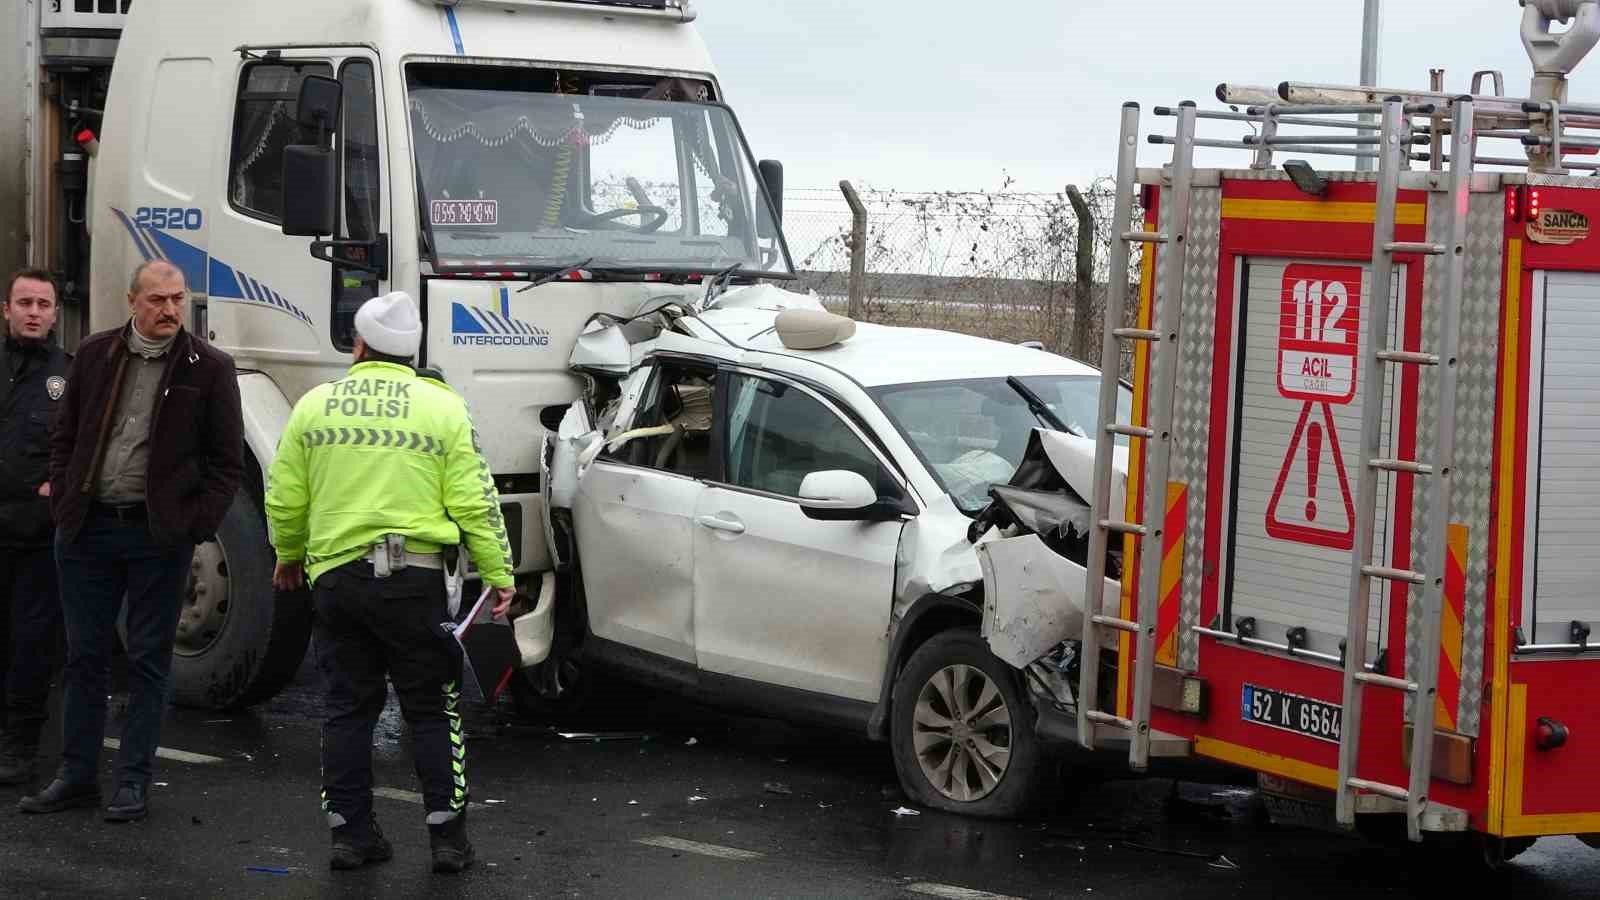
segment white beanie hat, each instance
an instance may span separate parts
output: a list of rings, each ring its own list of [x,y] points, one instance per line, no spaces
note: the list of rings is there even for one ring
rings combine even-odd
[[[410,295],[402,291],[397,291],[366,301],[358,310],[355,317],[355,330],[367,345],[377,352],[396,357],[415,357],[420,346],[422,330],[418,308]]]

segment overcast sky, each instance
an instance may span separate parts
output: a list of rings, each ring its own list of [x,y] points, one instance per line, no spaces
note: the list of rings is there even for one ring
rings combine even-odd
[[[782,158],[791,187],[822,187],[848,177],[860,185],[901,190],[994,190],[1008,171],[1022,189],[1055,191],[1065,183],[1111,174],[1120,104],[1131,98],[1148,109],[1190,98],[1217,107],[1212,93],[1218,81],[1271,85],[1285,80],[1352,84],[1358,81],[1362,0],[988,0],[696,0],[700,27],[758,156]],[[1519,37],[1520,8],[1516,0],[1385,0],[1380,85],[1425,89],[1430,66],[1447,69],[1447,90],[1464,91],[1476,69],[1503,69],[1509,95],[1526,96],[1531,69]],[[1572,99],[1600,102],[1599,52],[1573,78]],[[1172,123],[1145,115],[1146,131]],[[1201,124],[1214,136],[1226,136],[1222,123]]]

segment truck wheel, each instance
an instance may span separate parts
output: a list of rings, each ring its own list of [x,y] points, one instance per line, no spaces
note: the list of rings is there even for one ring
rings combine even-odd
[[[993,656],[977,633],[949,630],[928,640],[913,654],[896,681],[893,697],[891,744],[899,780],[908,796],[924,806],[978,817],[1012,817],[1026,812],[1039,798],[1049,777],[1043,749],[1033,729],[1033,710],[1012,670]]]
[[[278,594],[270,584],[275,560],[258,503],[241,489],[219,528],[215,540],[197,546],[176,634],[172,671],[175,701],[182,705],[214,709],[237,709],[268,700],[292,679],[304,656],[312,625],[312,607],[309,590]]]

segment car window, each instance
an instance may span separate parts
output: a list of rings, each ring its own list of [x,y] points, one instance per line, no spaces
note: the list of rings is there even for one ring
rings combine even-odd
[[[695,478],[707,478],[713,475],[712,432],[716,371],[702,367],[663,363],[655,367],[631,422],[608,437],[605,453],[614,459],[635,465],[665,470]]]
[[[878,489],[881,497],[896,493],[877,458],[853,430],[828,407],[803,390],[786,383],[752,376],[729,375],[728,421],[725,464],[729,484],[789,497],[797,497],[802,482],[809,473],[842,470],[859,473]]]
[[[1099,376],[1031,376],[1018,379],[1028,390],[1023,392],[1005,378],[903,384],[876,388],[871,391],[882,409],[896,425],[958,507],[971,513],[988,505],[990,487],[1008,482],[1017,471],[1034,428],[1054,427],[1049,417],[1037,414],[1027,395],[1030,391],[1067,430],[1086,436],[1093,435],[1098,411]],[[1119,390],[1119,419],[1127,421],[1126,407],[1132,399],[1126,390]]]

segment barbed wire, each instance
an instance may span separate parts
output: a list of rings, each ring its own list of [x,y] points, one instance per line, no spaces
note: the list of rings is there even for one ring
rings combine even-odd
[[[1115,190],[1109,179],[1100,179],[1081,192],[1096,228],[1087,301],[1089,328],[1075,337],[1074,309],[1080,299],[1076,277],[1078,217],[1066,192],[857,190],[869,213],[862,320],[887,324],[940,328],[1011,342],[1038,340],[1051,352],[1089,356],[1096,365],[1109,279],[1109,230]],[[784,230],[803,288],[814,289],[826,305],[843,313],[849,301],[851,212],[837,188],[786,188]],[[1136,283],[1139,259],[1136,252],[1125,278]]]

